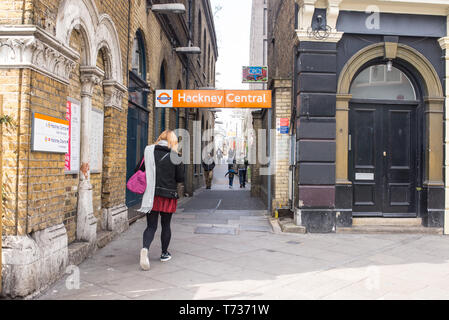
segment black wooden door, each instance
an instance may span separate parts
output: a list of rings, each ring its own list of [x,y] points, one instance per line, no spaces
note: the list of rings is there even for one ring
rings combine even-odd
[[[130,103],[128,111],[128,130],[127,153],[127,181],[134,173],[134,171],[138,163],[142,159],[146,147],[148,143],[148,112]],[[126,189],[126,205],[130,208],[139,204],[142,200],[142,196],[135,194]]]
[[[353,183],[353,210],[354,216],[412,217],[417,217],[416,193],[418,129],[417,125],[416,106],[407,105],[363,104],[352,104],[350,114],[350,157],[349,161],[350,179]]]

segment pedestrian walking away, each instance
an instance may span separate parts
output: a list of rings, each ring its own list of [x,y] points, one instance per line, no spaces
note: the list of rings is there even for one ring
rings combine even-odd
[[[206,188],[207,189],[212,189],[213,171],[216,165],[213,159],[213,158],[212,154],[208,154],[206,158],[206,159],[203,160],[202,165],[205,172],[204,173]]]
[[[164,262],[171,260],[171,255],[168,251],[171,238],[171,223],[172,215],[176,212],[178,199],[177,184],[184,182],[184,164],[174,164],[172,160],[172,156],[177,157],[178,139],[173,131],[169,130],[163,132],[154,145],[148,146],[145,150],[144,159],[144,165],[136,170],[143,170],[146,174],[146,187],[142,202],[142,208],[137,211],[146,213],[147,223],[147,227],[143,235],[143,247],[140,254],[140,265],[142,269],[146,271],[150,270],[149,253],[150,246],[154,238],[158,225],[159,215],[161,218],[161,224],[162,228],[161,237],[162,251],[160,259]]]
[[[218,164],[222,164],[223,158],[223,153],[221,149],[219,148],[217,151],[217,156]]]
[[[236,161],[234,160],[233,164],[229,164],[228,167],[228,172],[224,175],[226,176],[224,177],[229,176],[229,189],[233,189],[233,183],[235,175],[238,174],[236,167]]]
[[[247,170],[249,163],[247,159],[245,158],[242,163],[239,163],[238,166],[238,171],[240,184],[240,188],[246,188],[247,174]]]

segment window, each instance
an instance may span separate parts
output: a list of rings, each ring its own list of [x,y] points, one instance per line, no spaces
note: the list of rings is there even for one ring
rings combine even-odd
[[[142,33],[138,31],[134,39],[133,44],[133,48],[131,60],[132,65],[129,74],[129,101],[143,108],[147,108],[148,97],[148,93],[144,89],[148,86],[146,82],[146,65],[145,50]]]
[[[400,70],[394,67],[393,66],[390,71],[385,64],[380,64],[369,67],[361,72],[352,83],[350,92],[355,99],[368,99],[391,100],[416,100],[417,98],[415,88],[409,78]]]
[[[202,53],[203,55],[203,72],[205,72],[206,68],[206,47],[207,49],[206,40],[206,30],[204,30],[203,41],[203,43],[204,49]]]
[[[210,78],[210,51],[211,49],[209,44],[207,54],[207,59],[206,63],[207,67],[206,68],[207,81],[209,84]]]
[[[133,45],[132,60],[132,71],[142,79],[145,80],[146,76],[145,59],[145,51],[143,42],[143,38],[140,32],[138,31],[135,38],[134,39]]]
[[[202,26],[202,22],[201,11],[199,11],[198,14],[198,27],[197,40],[198,46],[200,49],[202,44],[201,41],[201,36]]]

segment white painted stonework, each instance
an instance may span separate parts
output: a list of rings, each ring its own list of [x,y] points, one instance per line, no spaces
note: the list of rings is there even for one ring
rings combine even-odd
[[[109,107],[117,109],[117,110],[122,111],[123,109],[122,105],[123,101],[124,93],[126,91],[126,87],[125,87],[119,83],[113,80],[107,80],[103,81],[103,86],[105,94],[105,107]]]
[[[107,217],[107,230],[110,231],[117,233],[122,233],[127,230],[128,230],[129,226],[128,213],[128,209],[126,205],[122,205],[112,208],[108,209],[104,209],[105,214]]]
[[[86,52],[85,56],[81,57],[81,65],[96,67],[97,56],[100,49],[104,49],[108,58],[108,63],[105,78],[107,80],[115,80],[119,85],[123,85],[123,80],[122,61],[120,49],[120,44],[117,30],[111,18],[106,14],[100,15],[93,0],[63,0],[60,5],[57,18],[56,33],[56,39],[68,46],[73,29],[76,29],[80,31],[85,41]],[[123,91],[127,91],[125,87],[121,87]]]
[[[29,68],[42,73],[50,77],[67,84],[69,83],[69,76],[75,66],[75,60],[79,57],[77,53],[70,48],[57,41],[49,34],[41,28],[34,26],[8,26],[4,25],[0,27],[0,68]]]
[[[58,280],[59,276],[64,273],[68,262],[68,239],[66,230],[63,224],[61,224],[35,233],[30,236],[9,236],[4,238],[2,253],[2,274],[3,278],[2,289],[2,296],[7,296],[12,298],[21,297],[25,297],[34,292],[44,288],[49,285]]]

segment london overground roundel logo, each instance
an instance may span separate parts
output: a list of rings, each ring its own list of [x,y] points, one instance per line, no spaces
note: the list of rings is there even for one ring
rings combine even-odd
[[[173,100],[171,92],[163,91],[162,93],[161,91],[157,97],[157,101],[160,105],[162,107],[171,107],[173,104]]]

